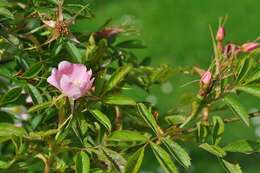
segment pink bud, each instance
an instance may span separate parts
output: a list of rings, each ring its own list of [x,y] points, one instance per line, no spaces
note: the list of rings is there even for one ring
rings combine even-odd
[[[224,53],[225,57],[229,57],[235,54],[238,48],[236,47],[238,46],[232,43],[227,44],[224,48]]]
[[[92,72],[91,70],[87,71],[87,68],[82,64],[74,64],[67,61],[63,61],[59,63],[58,68],[59,69],[53,68],[51,76],[48,77],[47,82],[49,83],[58,89],[65,95],[75,100],[83,96],[91,89],[94,79],[93,77],[92,79]]]
[[[98,38],[110,38],[115,36],[124,31],[122,28],[104,28],[104,29],[95,33],[95,36]]]
[[[220,26],[217,32],[216,36],[216,40],[219,41],[223,41],[223,40],[225,36],[225,31],[223,26]]]
[[[250,52],[254,50],[260,46],[260,44],[259,43],[251,42],[247,42],[249,43],[245,43],[241,46],[241,50],[244,52]]]
[[[212,75],[210,71],[206,71],[201,77],[200,82],[202,85],[209,85],[211,82]]]

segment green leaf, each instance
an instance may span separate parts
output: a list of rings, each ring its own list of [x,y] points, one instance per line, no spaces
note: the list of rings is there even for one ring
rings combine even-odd
[[[0,3],[0,7],[10,7],[12,5],[10,3],[5,0],[1,0]]]
[[[124,78],[131,70],[133,67],[133,65],[131,64],[127,64],[123,66],[119,68],[117,68],[119,69],[115,71],[110,78],[105,84],[104,86],[103,93],[105,93],[109,91],[119,84]]]
[[[73,43],[69,42],[66,43],[66,48],[69,53],[72,57],[74,61],[78,63],[82,63],[82,55],[80,51]]]
[[[41,62],[40,63],[36,63],[28,70],[23,74],[23,78],[27,78],[28,79],[32,78],[36,76],[43,70],[43,66]]]
[[[12,160],[7,162],[5,161],[1,161],[0,159],[0,169],[6,169],[10,168],[15,161],[15,159]]]
[[[1,99],[0,104],[3,105],[9,103],[15,102],[20,96],[23,89],[22,87],[16,87],[11,89],[6,93],[5,93],[3,97]]]
[[[87,41],[86,52],[85,54],[87,59],[89,59],[92,54],[94,53],[97,48],[95,41],[94,35],[92,34],[89,38],[88,43]]]
[[[124,41],[117,44],[116,47],[124,48],[133,49],[139,49],[146,48],[146,47],[141,40],[126,40],[128,41]]]
[[[45,137],[51,136],[57,133],[58,132],[60,131],[57,129],[50,129],[45,131],[30,132],[29,134],[29,138],[39,140]]]
[[[243,139],[241,140],[235,141],[229,144],[222,148],[226,151],[231,152],[238,152],[242,153],[249,154],[256,152],[260,152],[260,143],[259,139],[258,141],[252,141]]]
[[[223,159],[222,160],[223,164],[226,169],[227,173],[243,173],[239,165],[240,164],[233,164]]]
[[[141,148],[135,152],[132,156],[129,157],[126,167],[125,173],[138,173],[141,166],[144,155],[144,150],[145,148],[143,147]]]
[[[224,98],[224,102],[232,109],[236,116],[238,116],[238,118],[248,126],[249,126],[249,121],[248,114],[246,110],[240,103],[240,102],[233,97],[229,96],[225,96]]]
[[[223,157],[227,154],[226,153],[223,149],[218,146],[212,145],[206,144],[208,143],[204,143],[200,145],[199,146],[199,147],[218,157]]]
[[[199,121],[196,125],[197,129],[196,138],[197,136],[197,141],[200,143],[204,143],[207,139],[207,138],[209,135],[209,130],[208,126],[200,122]]]
[[[89,173],[90,171],[90,160],[88,156],[85,152],[81,151],[81,152],[77,154],[76,161],[76,173]]]
[[[35,105],[29,108],[28,113],[32,113],[38,111],[48,108],[51,106],[52,106],[52,101],[47,101],[49,102],[40,103],[42,104]]]
[[[104,102],[102,103],[113,105],[136,105],[136,102],[131,98],[127,96],[121,95],[110,95],[112,96],[108,96],[104,97],[102,101]]]
[[[150,137],[145,136],[142,134],[136,131],[122,130],[114,131],[113,134],[112,132],[108,138],[109,141],[127,142],[135,142],[133,141],[140,142],[144,142],[150,139],[148,138]]]
[[[163,140],[162,138],[163,143],[169,151],[172,156],[182,165],[187,168],[190,166],[191,166],[191,159],[187,152],[177,143],[172,140],[168,138],[164,138]]]
[[[94,110],[90,110],[90,113],[105,127],[110,131],[111,131],[111,123],[108,117],[103,113],[97,109],[92,109]]]
[[[165,119],[169,124],[174,125],[182,124],[185,120],[186,119],[185,116],[181,115],[168,115],[170,116],[166,116]]]
[[[147,124],[154,132],[155,134],[159,134],[157,125],[156,121],[153,115],[152,114],[146,107],[143,103],[138,103],[137,106],[138,112]]]
[[[259,70],[253,74],[248,80],[247,78],[246,84],[258,82],[260,79],[260,70]]]
[[[219,144],[220,140],[221,141],[224,131],[224,123],[221,117],[217,116],[213,116],[213,123],[212,136],[213,144],[215,145]]]
[[[166,173],[178,173],[178,171],[174,163],[171,159],[170,155],[162,148],[158,145],[153,143],[151,143],[151,145],[153,152],[163,169]]]
[[[34,86],[30,84],[27,84],[28,89],[29,93],[32,98],[32,99],[35,104],[39,104],[43,103],[43,99],[38,89]]]
[[[256,86],[239,86],[241,87],[236,87],[236,90],[242,91],[255,96],[260,97],[260,87]]]
[[[0,15],[4,16],[11,19],[14,19],[14,17],[12,13],[6,8],[2,7],[0,7]]]
[[[114,151],[107,148],[103,148],[103,151],[104,153],[113,164],[117,170],[121,173],[125,173],[126,160],[122,157],[120,153]]]
[[[12,138],[12,136],[17,136],[21,137],[25,135],[26,135],[26,131],[23,128],[14,126],[13,124],[5,123],[0,123],[0,135],[1,139],[3,136],[4,138],[5,139],[0,141],[3,142]]]
[[[238,67],[237,81],[242,81],[248,73],[249,72],[252,61],[250,61],[249,57],[245,57],[240,63]]]

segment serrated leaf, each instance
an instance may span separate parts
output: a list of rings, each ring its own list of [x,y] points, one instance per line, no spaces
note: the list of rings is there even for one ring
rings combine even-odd
[[[35,104],[39,104],[43,103],[43,98],[38,89],[34,86],[30,84],[27,84],[27,86],[30,96],[31,96],[34,103]]]
[[[141,40],[126,40],[128,41],[124,41],[117,44],[116,47],[131,49],[135,49],[146,48],[146,47]]]
[[[251,76],[251,77],[246,80],[246,84],[258,82],[260,79],[260,70],[258,70],[258,71]]]
[[[89,173],[90,171],[90,161],[89,157],[85,152],[81,151],[81,152],[77,154],[76,161],[75,166],[76,164],[76,173]]]
[[[151,129],[153,130],[155,134],[159,134],[157,125],[156,121],[153,115],[152,114],[146,107],[143,103],[138,103],[137,106],[138,112],[140,115]]]
[[[39,140],[45,137],[47,137],[55,134],[60,130],[56,129],[51,129],[49,130],[44,131],[30,132],[29,134],[29,138],[33,139],[37,139]]]
[[[186,119],[185,116],[181,115],[168,115],[170,116],[166,116],[165,119],[167,122],[168,123],[172,125],[175,125],[182,124],[185,120]]]
[[[103,93],[105,93],[111,90],[121,82],[124,78],[130,71],[133,67],[133,65],[131,64],[127,64],[121,67],[116,70],[105,84],[104,86]]]
[[[8,2],[5,0],[1,0],[0,3],[0,7],[10,7],[11,6],[10,2]]]
[[[255,96],[260,97],[260,87],[256,86],[239,86],[241,87],[236,87],[236,90],[242,91]]]
[[[145,136],[139,132],[135,131],[123,130],[117,130],[119,131],[115,131],[109,135],[108,140],[110,141],[127,142],[144,142],[150,139],[146,136]]]
[[[111,123],[109,119],[104,113],[97,109],[92,109],[94,110],[90,110],[90,113],[103,125],[110,131],[111,131]]]
[[[27,78],[28,79],[32,78],[36,76],[42,71],[43,67],[42,63],[35,63],[32,67],[23,74],[23,78]]]
[[[163,169],[166,173],[178,173],[178,171],[174,163],[171,159],[170,155],[162,148],[160,146],[153,143],[151,143],[151,145],[153,152]]]
[[[11,19],[14,19],[14,17],[12,13],[6,8],[2,7],[0,7],[0,15],[4,16]]]
[[[102,99],[103,103],[113,105],[136,105],[136,102],[131,98],[127,96],[121,95],[109,95],[111,96],[107,96]]]
[[[129,157],[126,167],[125,173],[138,173],[141,166],[144,155],[144,147],[141,148],[134,153],[134,154]]]
[[[5,161],[1,161],[0,159],[0,169],[7,169],[11,167],[12,165],[16,160],[14,159],[12,160],[7,162]]]
[[[126,160],[122,157],[120,153],[114,151],[107,148],[103,148],[103,151],[104,153],[113,164],[116,169],[121,173],[125,173]]]
[[[35,105],[29,108],[28,113],[32,113],[38,111],[48,108],[51,106],[52,106],[52,101],[47,101],[49,102],[40,103],[42,104]]]
[[[8,140],[12,138],[12,136],[17,136],[21,137],[25,135],[26,135],[26,131],[23,128],[14,126],[13,124],[5,123],[0,123],[0,137],[4,137],[6,139],[2,140],[2,142]]]
[[[225,96],[224,98],[224,102],[230,107],[238,118],[248,126],[249,126],[249,121],[248,114],[246,110],[240,103],[240,102],[233,97],[229,96]]]
[[[243,59],[242,60],[239,65],[238,68],[237,81],[242,81],[242,79],[246,76],[250,69],[250,64],[251,62],[249,58],[247,57]]]
[[[87,59],[89,59],[91,54],[93,54],[96,49],[97,49],[94,36],[93,33],[89,38],[86,48],[86,53],[85,54]]]
[[[66,48],[68,52],[71,56],[75,62],[80,63],[82,63],[82,55],[80,51],[73,43],[69,42],[66,43]]]
[[[199,121],[196,125],[197,129],[197,135],[196,133],[197,141],[200,143],[204,143],[207,139],[207,138],[209,135],[209,130],[208,126],[207,126],[200,122]]]
[[[226,151],[231,152],[238,152],[242,153],[249,154],[256,152],[260,152],[260,141],[252,141],[243,139],[241,140],[235,141],[229,144],[222,148]]]
[[[162,139],[163,143],[169,151],[174,158],[182,165],[187,168],[190,166],[191,166],[191,159],[187,152],[177,143],[172,140],[167,138],[168,139]]]
[[[208,143],[204,143],[200,145],[199,146],[199,147],[218,157],[223,157],[227,154],[226,153],[223,149],[218,146],[212,145],[206,144]]]
[[[215,145],[219,144],[220,140],[221,141],[224,131],[224,123],[221,117],[217,116],[213,116],[213,123],[212,136],[213,144]]]
[[[11,103],[17,100],[20,96],[23,88],[21,87],[16,87],[11,89],[6,93],[5,93],[3,97],[1,99],[0,104],[3,105],[9,103]]]
[[[223,159],[222,160],[224,166],[225,166],[227,173],[243,173],[239,165],[240,164],[233,164]]]

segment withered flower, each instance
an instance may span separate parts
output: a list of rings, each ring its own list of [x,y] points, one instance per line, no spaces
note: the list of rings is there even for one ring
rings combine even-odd
[[[87,7],[85,6],[76,14],[72,17],[68,19],[64,19],[62,7],[63,5],[63,0],[58,0],[57,3],[56,20],[42,20],[42,21],[47,27],[52,29],[52,31],[51,35],[48,39],[43,45],[48,44],[59,38],[63,36],[67,37],[71,40],[77,43],[79,43],[79,42],[74,35],[70,32],[69,28],[71,24],[75,21],[75,18]]]

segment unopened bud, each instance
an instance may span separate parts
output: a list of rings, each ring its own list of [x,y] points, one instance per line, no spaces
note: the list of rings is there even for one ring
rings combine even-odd
[[[236,55],[237,47],[235,44],[231,43],[230,43],[226,45],[224,49],[224,56],[227,57],[233,56],[235,53]]]
[[[223,26],[220,26],[217,32],[216,36],[216,40],[220,42],[223,41],[223,40],[225,36],[225,31]]]
[[[202,85],[206,85],[206,86],[210,85],[212,77],[212,75],[210,71],[206,71],[201,77],[200,82]]]
[[[260,45],[259,43],[251,42],[247,42],[249,43],[244,43],[241,47],[241,51],[244,52],[246,52],[247,53],[252,51],[259,47]]]
[[[122,28],[106,28],[100,31],[96,32],[95,36],[97,37],[95,38],[110,38],[115,36],[124,31]]]

